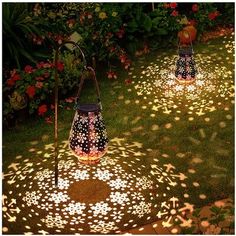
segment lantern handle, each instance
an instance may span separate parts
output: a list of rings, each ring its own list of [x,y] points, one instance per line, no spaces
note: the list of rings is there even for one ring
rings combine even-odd
[[[182,31],[187,32],[188,35],[190,39],[190,46],[191,44],[192,53],[194,53],[193,49],[192,40],[190,33],[186,30],[183,29]],[[180,50],[180,40],[178,36],[178,54]]]
[[[74,46],[74,48],[78,48],[82,56],[83,60],[84,68],[87,68],[87,64],[84,53],[78,44],[72,41],[63,41],[61,45],[56,48],[56,50],[54,60],[54,69],[55,87],[55,91],[54,89],[55,97],[55,114],[54,133],[54,149],[55,167],[55,185],[58,186],[58,177],[59,173],[58,166],[58,126],[58,88],[59,82],[57,64],[58,66],[59,53],[62,47],[66,45],[67,44],[73,44]]]
[[[92,67],[88,66],[89,67],[86,67],[84,71],[87,71],[85,70],[91,71],[93,76],[92,75],[92,79],[94,80],[96,90],[97,98],[98,103],[101,109],[101,105],[100,92],[98,83],[94,69]],[[80,82],[79,87],[76,98],[76,109],[77,107],[78,105],[79,107],[79,102],[81,93],[83,86],[85,78],[84,74],[83,72],[81,78]]]

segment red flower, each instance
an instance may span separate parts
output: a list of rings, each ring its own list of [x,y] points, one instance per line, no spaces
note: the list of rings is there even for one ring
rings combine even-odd
[[[24,70],[25,72],[30,74],[31,73],[35,70],[32,69],[34,68],[29,65],[28,65],[26,66],[25,66]]]
[[[130,79],[126,79],[125,82],[126,86],[127,85],[132,83],[132,80]]]
[[[69,97],[65,99],[65,102],[69,103],[73,103],[75,99],[75,97]]]
[[[113,35],[113,33],[109,32],[106,34],[106,38],[108,39],[112,37]]]
[[[170,8],[175,9],[177,7],[177,3],[170,3]]]
[[[124,67],[126,70],[130,68],[129,67],[131,66],[131,60],[126,60],[124,64]]]
[[[82,25],[85,19],[85,15],[83,14],[82,14],[80,16],[80,22]]]
[[[171,15],[175,17],[178,16],[178,11],[174,10],[175,11],[172,11]]]
[[[57,65],[57,70],[60,72],[64,70],[64,66],[63,62],[58,62]]]
[[[146,54],[150,52],[150,50],[147,44],[145,44],[143,50],[144,54]]]
[[[16,81],[21,79],[20,75],[18,74],[14,74],[12,77],[13,80]]]
[[[40,62],[39,63],[38,62],[36,66],[38,69],[45,68],[52,68],[53,67],[52,63],[46,62]]]
[[[92,13],[88,12],[87,14],[87,18],[90,19],[92,19],[93,16]]]
[[[48,124],[52,124],[53,123],[52,118],[50,115],[49,117],[47,117],[45,118],[45,122]]]
[[[192,19],[193,20],[189,20],[188,23],[188,25],[196,26],[197,25],[197,21]]]
[[[15,85],[15,81],[11,78],[6,81],[6,82],[9,87],[10,85],[10,87]]]
[[[109,49],[111,53],[115,52],[116,50],[116,48],[114,47],[110,47],[110,49]]]
[[[16,81],[20,80],[21,78],[19,74],[18,75],[15,69],[14,70],[10,72],[11,76],[6,82],[8,86],[14,86]]]
[[[107,77],[110,79],[117,79],[117,75],[114,71],[110,71],[108,72],[107,73]]]
[[[127,58],[125,54],[122,54],[119,56],[121,63],[125,63],[125,62]]]
[[[51,110],[54,110],[55,108],[54,104],[51,104],[50,106]]]
[[[40,115],[40,116],[44,115],[45,112],[47,112],[47,105],[44,104],[44,105],[39,106],[38,111],[38,115]]]
[[[211,20],[215,20],[216,17],[219,16],[219,12],[217,11],[213,12],[212,12],[208,14],[208,18]]]
[[[46,79],[47,78],[50,76],[50,73],[47,71],[45,71],[43,75]]]
[[[198,4],[193,4],[192,6],[192,10],[193,12],[197,12],[198,10]]]
[[[26,92],[30,98],[33,98],[35,94],[36,91],[34,86],[28,86],[27,90],[26,91]]]
[[[36,83],[35,87],[41,89],[43,86],[43,82],[36,82]]]
[[[163,7],[165,8],[169,8],[170,6],[170,4],[164,3]]]
[[[63,39],[64,39],[62,35],[55,35],[54,39],[55,37],[55,42],[56,40],[58,44],[62,44]]]
[[[122,28],[117,32],[116,33],[116,34],[118,38],[122,38],[125,32],[124,28]]]
[[[39,81],[43,81],[44,79],[44,78],[40,76],[41,77],[36,77],[35,80]]]
[[[69,28],[72,28],[76,22],[75,19],[68,19],[70,20],[66,20],[68,21],[66,22]]]

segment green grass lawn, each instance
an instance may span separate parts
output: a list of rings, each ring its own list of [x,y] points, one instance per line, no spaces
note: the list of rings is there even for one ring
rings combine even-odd
[[[175,49],[169,49],[152,52],[144,57],[135,59],[132,67],[129,72],[120,71],[118,80],[112,81],[105,78],[104,72],[96,68],[101,91],[103,108],[103,115],[110,140],[111,150],[109,154],[111,158],[117,158],[121,166],[127,164],[132,166],[132,171],[125,167],[127,172],[134,173],[140,166],[143,175],[151,176],[153,183],[159,183],[160,176],[150,173],[155,170],[155,165],[161,166],[163,171],[166,164],[171,164],[174,168],[175,175],[184,174],[187,178],[183,181],[176,177],[177,187],[166,190],[166,186],[158,188],[156,184],[156,191],[161,195],[161,191],[166,191],[169,198],[176,196],[182,203],[187,202],[193,204],[197,208],[220,199],[229,197],[234,198],[234,76],[233,35],[216,39],[204,44],[198,44],[194,46],[195,56],[197,65],[203,76],[203,80],[208,82],[193,91],[189,91],[186,87],[181,91],[173,90],[172,95],[166,95],[168,75],[175,65],[176,53]],[[28,159],[33,163],[47,159],[45,167],[53,169],[53,155],[44,157],[47,145],[53,143],[54,131],[54,124],[46,124],[42,119],[30,119],[10,130],[4,130],[3,137],[3,172],[8,173],[11,169],[9,165],[21,156],[20,160]],[[74,110],[59,109],[59,138],[60,142],[67,140],[74,114]],[[87,82],[83,98],[90,101],[95,98],[92,83]],[[137,219],[137,224],[153,221],[157,216],[158,209],[154,209],[150,214],[151,218]],[[8,185],[3,179],[3,193],[8,191],[15,185]],[[159,201],[165,201],[167,195],[159,197]],[[126,78],[133,81],[129,84],[125,83]],[[187,97],[192,93],[197,95],[192,98]],[[115,141],[117,138],[122,139],[120,143]],[[131,146],[135,141],[138,145]],[[155,82],[161,80],[161,85]],[[138,155],[139,161],[135,161]],[[169,180],[165,180],[168,186]],[[150,191],[146,191],[147,197]],[[121,155],[124,150],[125,156]],[[139,152],[143,154],[134,155]],[[14,225],[11,232],[14,232]],[[174,89],[179,85],[174,85]],[[50,152],[54,152],[51,147]],[[67,158],[65,154],[62,158]]]

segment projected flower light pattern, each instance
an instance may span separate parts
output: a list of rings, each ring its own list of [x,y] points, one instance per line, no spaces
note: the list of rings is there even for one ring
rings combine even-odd
[[[226,101],[234,98],[234,89],[233,80],[229,81],[222,80],[222,82],[218,81],[217,77],[231,76],[232,72],[227,70],[225,67],[217,68],[213,71],[209,66],[204,65],[204,61],[195,60],[198,67],[198,73],[194,82],[186,85],[180,84],[175,79],[173,62],[175,58],[168,58],[166,57],[160,60],[160,64],[169,63],[165,66],[169,69],[162,69],[159,65],[152,63],[142,71],[140,78],[135,87],[139,96],[146,100],[152,99],[152,101],[147,103],[151,106],[151,110],[158,112],[161,111],[164,113],[169,114],[174,110],[179,113],[186,108],[189,115],[194,114],[200,116],[216,110],[218,105],[215,103],[215,99],[223,97]]]
[[[223,67],[219,61],[212,64],[212,57],[204,54],[197,54],[195,57],[198,73],[194,82],[186,85],[178,83],[175,76],[175,63],[178,57],[174,56],[171,57],[167,56],[163,57],[159,56],[156,58],[158,63],[152,62],[147,67],[141,66],[142,70],[139,78],[131,72],[129,75],[139,79],[133,84],[138,96],[142,99],[146,100],[152,111],[157,112],[161,111],[166,114],[169,114],[173,112],[182,113],[186,113],[190,116],[194,114],[201,116],[214,111],[219,107],[218,100],[222,99],[234,102],[234,87],[233,72],[223,65]],[[233,41],[224,41],[228,53],[232,54],[234,47]],[[142,109],[146,109],[145,105]]]
[[[27,159],[23,161],[23,157],[19,156],[15,162],[8,166],[9,172],[4,174],[3,217],[3,228],[6,233],[46,234],[51,233],[118,233],[147,222],[151,222],[158,218],[163,218],[164,222],[169,215],[168,221],[178,219],[183,226],[190,227],[190,223],[181,213],[184,207],[193,205],[182,201],[183,197],[180,189],[187,186],[186,175],[177,171],[174,166],[169,163],[162,165],[158,163],[158,159],[154,159],[155,164],[147,166],[140,162],[146,156],[149,149],[144,153],[141,148],[142,144],[137,142],[127,143],[121,138],[114,138],[111,142],[107,155],[96,165],[85,165],[81,164],[65,150],[66,142],[63,142],[60,146],[59,177],[58,188],[54,187],[54,173],[51,157],[52,145],[46,145],[45,150],[48,157],[41,160],[36,151],[35,156],[38,162]],[[170,199],[175,199],[176,204],[169,205]],[[174,188],[178,188],[179,196],[174,194]],[[12,223],[17,224],[17,232],[15,232]],[[163,226],[167,227],[174,226],[170,223]],[[193,211],[189,208],[184,210]]]

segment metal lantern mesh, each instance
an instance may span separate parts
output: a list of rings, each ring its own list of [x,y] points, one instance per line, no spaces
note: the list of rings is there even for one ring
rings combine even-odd
[[[75,115],[70,132],[69,143],[70,148],[72,151],[78,158],[81,162],[85,162],[94,163],[98,162],[101,157],[105,154],[108,141],[107,134],[104,122],[99,108],[95,111],[91,111],[89,112],[81,110],[78,110]]]
[[[176,67],[175,74],[176,78],[181,81],[190,81],[195,80],[196,75],[197,71],[195,62],[192,54],[187,53],[185,54],[181,52],[180,54],[179,52],[179,57],[176,63]]]

